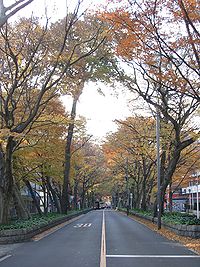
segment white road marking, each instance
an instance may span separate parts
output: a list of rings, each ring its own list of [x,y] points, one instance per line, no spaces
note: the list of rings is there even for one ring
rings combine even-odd
[[[91,225],[91,223],[86,223],[86,224],[82,226],[84,227],[90,227]]]
[[[200,258],[200,255],[106,255],[106,257],[111,258]]]
[[[101,250],[100,263],[100,267],[106,267],[106,244],[105,229],[105,215],[103,210],[102,228],[102,232],[101,245]]]
[[[85,227],[83,228],[88,227],[89,227],[93,224],[89,223],[82,224],[84,223],[80,224],[78,224],[72,227],[77,228]]]
[[[79,228],[83,226],[83,224],[78,224],[73,227],[78,228]]]
[[[7,255],[5,256],[1,258],[0,257],[0,262],[1,262],[12,256],[13,255]]]

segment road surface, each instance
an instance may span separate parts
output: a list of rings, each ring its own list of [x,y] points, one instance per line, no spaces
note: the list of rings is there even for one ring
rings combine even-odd
[[[96,210],[88,213],[82,216],[77,220],[50,234],[46,235],[41,235],[33,240],[35,241],[24,243],[18,246],[4,257],[0,258],[0,267],[91,267],[142,267],[146,266],[151,267],[166,267],[170,266],[177,267],[200,267],[200,257],[176,242],[170,241],[123,214],[110,210]]]

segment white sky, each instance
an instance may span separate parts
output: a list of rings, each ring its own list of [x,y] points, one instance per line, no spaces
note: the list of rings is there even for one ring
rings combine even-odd
[[[33,11],[34,15],[35,15],[39,17],[45,14],[45,7],[47,7],[47,13],[48,17],[51,17],[53,21],[62,18],[66,15],[66,9],[67,5],[70,10],[73,10],[77,3],[77,0],[34,0],[33,2],[26,7],[21,11],[20,11],[14,16],[14,20],[15,19],[20,16],[26,16],[26,17],[30,16]],[[103,3],[107,1],[105,0],[81,0],[82,2],[80,8],[81,11],[86,11],[84,10],[90,8],[95,10],[95,6]],[[4,5],[7,6],[11,5],[11,4],[15,3],[15,0],[4,0]]]
[[[84,116],[87,120],[87,126],[88,134],[92,134],[96,138],[103,140],[103,138],[108,132],[115,131],[117,128],[114,122],[115,119],[124,119],[131,115],[128,105],[128,99],[126,95],[118,89],[117,92],[118,96],[114,95],[113,89],[106,87],[101,84],[101,89],[106,96],[99,94],[97,90],[100,86],[96,86],[96,85],[90,82],[84,89],[79,102],[77,106],[77,115]],[[69,112],[71,108],[72,101],[70,101],[68,97],[64,97],[64,102],[66,107]]]
[[[116,130],[116,125],[114,122],[115,119],[124,119],[131,114],[127,104],[129,98],[118,90],[118,98],[113,95],[113,91],[111,89],[107,88],[101,84],[98,86],[103,86],[102,91],[104,92],[105,96],[100,95],[97,91],[97,85],[90,83],[85,88],[79,102],[77,106],[77,115],[84,116],[87,120],[87,125],[88,133],[93,135],[95,138],[102,139],[108,132]],[[76,0],[34,0],[32,3],[14,16],[13,19],[16,19],[20,16],[31,16],[32,11],[34,15],[41,17],[40,16],[44,15],[45,7],[46,5],[48,7],[47,12],[48,17],[51,17],[53,21],[63,17],[66,15],[66,5],[68,4],[72,5],[76,3]],[[84,5],[82,10],[89,7],[94,8],[96,4],[102,4],[106,0],[83,0]],[[65,96],[64,101],[67,110],[70,111],[72,102]],[[15,2],[14,0],[4,0],[4,5],[7,6]]]

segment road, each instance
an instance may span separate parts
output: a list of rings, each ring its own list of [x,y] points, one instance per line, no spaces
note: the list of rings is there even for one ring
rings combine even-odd
[[[40,266],[45,267],[144,267],[142,266],[154,267],[163,266],[184,267],[189,266],[196,267],[200,267],[200,256],[198,256],[178,243],[169,240],[152,231],[143,225],[120,213],[110,210],[92,211],[60,229],[46,236],[41,235],[33,241],[21,244],[4,257],[0,259],[0,267],[36,267]]]

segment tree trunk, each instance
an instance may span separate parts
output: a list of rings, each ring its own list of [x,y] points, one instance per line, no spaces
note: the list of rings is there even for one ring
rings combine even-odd
[[[10,219],[10,208],[11,198],[11,194],[9,195],[4,192],[3,191],[1,187],[0,192],[0,224],[8,224]]]
[[[172,212],[172,210],[173,208],[172,209],[173,205],[172,200],[173,196],[172,187],[171,189],[171,184],[170,182],[169,189],[169,211]]]
[[[29,181],[25,179],[23,180],[28,189],[30,193],[36,208],[39,214],[42,215],[42,211],[39,204],[35,194]]]
[[[158,212],[157,209],[157,198],[156,198],[153,205],[153,218],[157,217]]]
[[[61,208],[63,213],[67,213],[67,211],[69,208],[69,179],[71,163],[71,147],[73,135],[75,121],[76,113],[76,107],[78,99],[78,97],[74,97],[73,102],[71,113],[71,118],[70,116],[71,122],[68,128],[67,140],[65,150],[65,160],[64,177],[62,194],[61,201]]]
[[[16,210],[18,217],[18,218],[27,219],[31,218],[30,212],[28,210],[21,195],[19,190],[16,184],[14,184],[13,187],[13,194],[12,194],[15,205]]]
[[[74,189],[74,206],[77,211],[78,208],[78,182],[79,181],[75,180]]]
[[[0,189],[1,187],[0,194],[0,223],[8,224],[10,219],[10,209],[12,198],[13,196],[15,202],[17,206],[17,210],[20,217],[26,219],[30,218],[30,215],[28,211],[23,202],[23,200],[21,196],[19,191],[14,182],[12,170],[12,165],[13,151],[15,146],[15,142],[12,136],[9,136],[7,140],[6,150],[4,154],[2,147],[0,147]]]
[[[81,205],[81,209],[84,209],[85,207],[85,196],[86,192],[85,188],[85,184],[83,181],[82,190],[82,194]]]
[[[5,156],[2,148],[0,144],[0,224],[4,224],[8,222],[8,210],[6,202],[10,202],[10,200],[6,198],[4,187],[5,187]]]
[[[53,201],[57,210],[58,213],[61,213],[61,209],[60,202],[57,195],[55,190],[54,189],[51,184],[50,179],[49,177],[46,177],[47,186],[52,195],[53,199]]]

